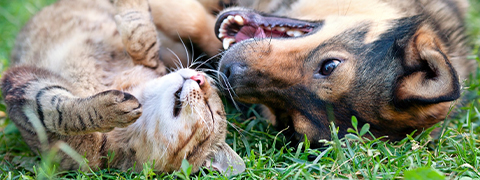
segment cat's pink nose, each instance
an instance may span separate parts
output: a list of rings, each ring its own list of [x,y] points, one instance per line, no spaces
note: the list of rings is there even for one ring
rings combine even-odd
[[[190,77],[190,79],[191,79],[197,82],[200,86],[204,84],[205,82],[205,76],[203,74],[199,73],[198,74]]]

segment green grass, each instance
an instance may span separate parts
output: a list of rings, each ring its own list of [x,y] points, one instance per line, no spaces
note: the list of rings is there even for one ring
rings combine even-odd
[[[330,144],[327,149],[309,149],[309,142],[300,143],[297,148],[289,146],[283,135],[270,126],[253,109],[245,115],[250,119],[244,119],[231,107],[227,105],[228,120],[240,128],[239,132],[230,126],[227,141],[245,161],[247,168],[245,172],[232,178],[241,179],[330,179],[334,178],[345,179],[448,179],[480,179],[480,151],[479,147],[480,121],[480,113],[478,109],[480,86],[480,76],[478,72],[468,83],[468,91],[464,94],[468,100],[465,106],[461,108],[455,117],[450,117],[444,123],[434,126],[442,130],[439,138],[433,138],[428,134],[433,128],[428,130],[416,137],[409,136],[400,142],[393,143],[381,141],[382,136],[371,140],[362,137],[368,133],[368,126],[356,127],[355,119],[351,119],[355,128],[343,139],[336,138],[336,133],[332,130],[333,140],[324,142]],[[137,165],[145,167],[144,171],[137,173],[132,170],[125,172],[112,169],[106,169],[99,171],[58,171],[51,161],[54,153],[45,154],[41,157],[35,156],[24,142],[15,126],[4,115],[6,107],[0,98],[0,179],[31,179],[54,178],[89,179],[200,179],[228,179],[218,173],[205,170],[191,176],[188,169],[188,163],[184,163],[181,171],[169,174],[153,172],[150,165]],[[0,1],[0,72],[8,66],[9,53],[13,45],[16,34],[29,18],[33,14],[43,6],[52,2],[52,0],[22,0],[10,1]],[[477,56],[480,44],[480,0],[471,1],[472,7],[467,19],[473,49],[472,58],[479,60]]]

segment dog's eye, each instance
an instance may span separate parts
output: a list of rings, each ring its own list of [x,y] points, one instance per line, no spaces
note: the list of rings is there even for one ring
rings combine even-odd
[[[342,61],[335,59],[329,59],[331,60],[326,60],[322,65],[319,70],[319,74],[324,75],[322,76],[327,76],[331,74],[334,70],[340,63]]]

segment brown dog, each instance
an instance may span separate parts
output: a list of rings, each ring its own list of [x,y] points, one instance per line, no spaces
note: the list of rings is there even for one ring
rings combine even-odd
[[[305,134],[314,146],[320,146],[317,140],[330,138],[330,120],[339,127],[339,135],[344,136],[351,125],[351,117],[356,116],[360,126],[368,122],[371,126],[371,132],[376,136],[388,136],[390,140],[399,140],[415,130],[421,131],[444,119],[453,103],[461,94],[461,84],[475,68],[475,62],[467,59],[468,49],[465,44],[464,25],[464,16],[468,3],[463,0],[406,0],[402,1],[374,0],[342,0],[338,1],[314,0],[273,0],[269,1],[240,1],[241,5],[252,8],[233,8],[223,11],[218,17],[215,30],[227,50],[221,60],[219,70],[225,74],[221,76],[225,85],[235,93],[236,99],[242,102],[264,104],[270,112],[271,118],[280,128],[289,127],[296,140],[301,140]]]

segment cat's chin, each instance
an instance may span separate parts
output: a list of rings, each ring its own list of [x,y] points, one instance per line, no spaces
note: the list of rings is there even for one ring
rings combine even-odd
[[[182,159],[189,156],[194,156],[198,152],[192,149],[199,148],[198,145],[208,146],[209,142],[208,138],[215,130],[214,119],[217,115],[212,114],[212,107],[209,103],[212,96],[218,99],[208,80],[203,73],[188,69],[181,69],[151,81],[142,86],[140,90],[134,90],[134,96],[137,96],[143,108],[143,112],[140,118],[128,128],[136,132],[146,136],[150,144],[156,144],[150,147],[152,152],[161,152],[158,157],[145,157],[156,159],[156,161],[167,157],[176,159],[175,162],[181,162]],[[219,100],[213,108],[224,108]]]

